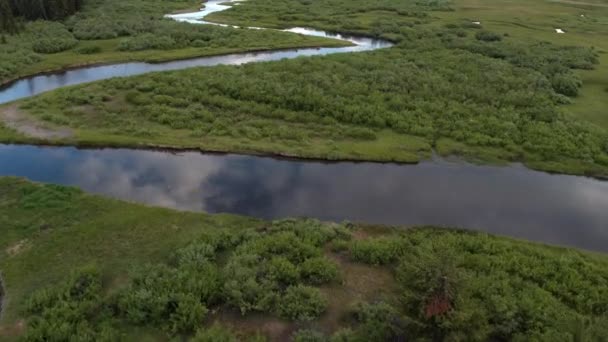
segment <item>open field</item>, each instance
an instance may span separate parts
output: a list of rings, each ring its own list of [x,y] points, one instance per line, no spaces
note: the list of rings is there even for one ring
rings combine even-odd
[[[606,334],[608,259],[602,255],[552,247],[477,233],[428,227],[405,230],[320,223],[312,220],[289,220],[270,222],[230,215],[208,215],[141,206],[85,194],[74,188],[37,184],[14,178],[0,178],[0,265],[6,293],[0,327],[0,339],[11,341],[25,335],[30,340],[77,334],[87,340],[138,340],[163,341],[172,336],[188,337],[198,331],[199,338],[234,334],[259,341],[291,339],[299,329],[301,335],[338,333],[355,341],[403,337],[437,337],[483,340],[490,338],[568,340],[578,335],[589,341]],[[167,298],[167,285],[173,294]]]

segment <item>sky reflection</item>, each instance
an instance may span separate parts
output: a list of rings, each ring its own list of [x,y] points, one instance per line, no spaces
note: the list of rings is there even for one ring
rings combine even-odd
[[[49,148],[0,145],[0,175],[17,175],[40,181],[80,186],[84,190],[127,200],[185,210],[200,210],[213,213],[228,212],[267,218],[306,216],[338,221],[345,220],[387,224],[418,225],[428,224],[468,228],[550,243],[603,251],[608,251],[608,183],[583,177],[555,175],[532,171],[520,166],[504,167],[479,166],[438,160],[412,165],[365,163],[335,163],[303,162],[234,155],[206,155],[192,152],[175,154],[163,152],[126,150],[80,150],[73,148]]]

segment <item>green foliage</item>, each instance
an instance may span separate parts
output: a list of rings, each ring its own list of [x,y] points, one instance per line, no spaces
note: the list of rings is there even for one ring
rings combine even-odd
[[[204,319],[208,311],[207,306],[216,302],[220,297],[221,284],[220,275],[214,263],[215,251],[214,247],[206,243],[193,243],[177,252],[175,268],[164,265],[145,266],[133,275],[132,285],[119,296],[117,306],[121,314],[131,322],[137,324],[154,324],[162,327],[171,334],[194,332]]]
[[[236,342],[237,339],[233,332],[227,328],[219,324],[215,324],[208,328],[203,328],[199,329],[194,337],[189,341],[194,342]]]
[[[386,302],[378,302],[376,303],[359,303],[355,309],[355,316],[356,324],[354,330],[350,331],[348,341],[387,341],[402,340],[406,337],[407,329],[406,323],[397,310]],[[338,337],[334,335],[334,340]]]
[[[402,252],[402,244],[397,239],[391,238],[385,238],[381,237],[382,238],[353,241],[350,247],[350,254],[353,259],[360,262],[377,265],[389,264],[395,262]]]
[[[31,295],[26,304],[26,310],[30,317],[28,321],[28,328],[24,340],[29,341],[64,341],[68,340],[91,341],[113,341],[117,335],[104,315],[101,294],[101,277],[98,271],[91,268],[73,274],[69,280],[53,288],[41,290]]]
[[[470,37],[459,37],[448,30],[421,30],[394,48],[362,54],[336,55],[239,66],[224,66],[154,74],[79,86],[71,91],[83,93],[117,90],[111,101],[98,103],[94,110],[76,113],[70,117],[70,126],[94,130],[113,129],[125,136],[130,136],[128,120],[150,127],[162,127],[163,134],[200,138],[202,145],[217,138],[223,141],[252,144],[252,149],[287,151],[296,142],[305,149],[319,141],[349,142],[334,148],[343,155],[356,157],[361,153],[355,146],[350,153],[344,146],[352,146],[352,138],[361,142],[414,136],[430,146],[439,145],[441,153],[463,153],[487,149],[507,160],[531,161],[551,165],[579,160],[582,166],[595,172],[605,169],[603,162],[608,156],[604,148],[608,132],[562,113],[560,104],[568,101],[562,94],[574,96],[581,84],[571,69],[592,67],[597,58],[591,49],[562,47],[544,43],[520,43],[507,39],[489,44]],[[73,102],[56,95],[31,101],[41,110],[62,113],[74,106]],[[404,147],[396,142],[373,152],[373,158],[384,159],[387,152],[394,159]]]
[[[329,261],[320,258],[335,241],[347,241],[352,229],[311,220],[289,220],[268,222],[223,215],[218,216],[170,211],[109,200],[56,186],[34,184],[14,178],[0,179],[0,222],[4,230],[0,242],[3,251],[26,238],[33,248],[24,248],[18,255],[4,254],[0,261],[3,279],[10,301],[2,316],[9,321],[23,318],[27,321],[26,340],[39,341],[79,339],[85,341],[116,341],[135,330],[171,338],[184,339],[197,335],[201,341],[234,341],[236,336],[224,328],[208,326],[208,322],[225,320],[230,306],[239,308],[242,302],[265,314],[237,318],[233,321],[260,324],[269,315],[277,314],[289,319],[314,321],[297,326],[318,328],[329,333],[339,329],[329,341],[365,341],[410,339],[486,341],[491,340],[599,340],[608,335],[606,320],[608,312],[608,260],[602,255],[530,243],[478,233],[427,227],[391,231],[373,239],[361,237],[351,243],[371,242],[362,250],[391,248],[390,258],[364,258],[360,260],[397,260],[379,268],[391,268],[395,283],[386,283],[387,293],[366,295],[366,290],[335,283],[320,290],[306,285],[304,265],[320,265]],[[342,300],[358,302],[351,317],[328,327],[325,318],[314,322],[326,309],[326,295],[331,301],[327,319],[344,312],[334,305]],[[93,260],[104,273],[88,268],[67,276]],[[370,274],[344,274],[348,281],[366,279]],[[61,229],[39,230],[40,218]],[[144,262],[154,263],[138,268],[126,278],[125,271]],[[359,272],[373,266],[356,265]],[[36,202],[36,212],[25,206]],[[339,265],[352,272],[347,261]],[[53,205],[48,207],[46,198],[52,198]],[[294,269],[301,275],[296,280]]]
[[[321,315],[326,309],[328,304],[327,300],[318,289],[302,285],[288,287],[280,301],[278,308],[279,314],[283,317],[294,320],[307,321],[313,320]]]
[[[302,281],[320,283],[334,278],[336,273],[335,266],[321,256],[321,248],[335,237],[347,234],[340,226],[328,226],[314,220],[283,220],[275,222],[261,233],[247,238],[235,248],[235,252],[224,269],[224,291],[227,303],[240,309],[243,314],[252,311],[264,311],[277,312],[292,319],[300,319],[297,313],[285,313],[290,309],[296,310],[300,306],[310,305],[313,309],[317,307],[319,299],[313,293],[310,299],[296,296],[304,292],[309,293],[315,289],[306,287],[302,291],[298,285]],[[292,293],[288,298],[294,301],[294,307],[285,308],[281,305],[292,305],[286,303],[286,290]],[[319,270],[317,266],[327,266],[328,270]],[[306,317],[306,311],[301,317]]]
[[[318,257],[309,259],[303,262],[300,267],[300,271],[303,279],[312,284],[324,284],[332,281],[336,279],[338,275],[338,268],[335,263],[330,261],[325,258]]]
[[[482,30],[483,31],[478,31],[475,35],[476,39],[481,41],[490,42],[500,41],[502,40],[502,36],[496,33],[488,31]]]
[[[35,53],[56,53],[70,49],[76,45],[77,41],[72,34],[61,23],[38,21],[28,25],[28,31],[33,35],[32,48]]]

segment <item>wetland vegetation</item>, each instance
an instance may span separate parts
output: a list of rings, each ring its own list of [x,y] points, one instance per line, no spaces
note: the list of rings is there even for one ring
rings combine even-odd
[[[597,26],[598,45],[572,44],[570,40],[523,38],[519,28],[512,31],[474,23],[462,13],[456,17],[462,2],[427,1],[413,2],[387,1],[372,5],[362,1],[344,3],[336,0],[310,2],[291,0],[278,1],[252,0],[210,15],[210,19],[244,25],[284,27],[304,25],[342,32],[352,32],[388,39],[396,43],[395,47],[371,52],[326,56],[240,66],[228,66],[153,74],[62,89],[28,100],[21,109],[50,125],[70,127],[75,136],[60,143],[135,146],[166,146],[218,151],[266,153],[315,158],[413,162],[429,157],[433,150],[442,155],[459,155],[474,160],[499,163],[520,161],[533,168],[555,172],[606,176],[608,172],[608,126],[586,116],[580,102],[591,101],[602,103],[602,99],[589,100],[584,81],[588,74],[599,72],[606,53],[599,39],[604,33],[602,8],[590,17],[595,21],[578,23],[581,30]]]
[[[122,340],[263,341],[503,340],[600,341],[608,335],[608,260],[605,255],[532,243],[480,233],[427,227],[376,227],[347,223],[326,223],[308,219],[268,221],[233,215],[211,215],[148,207],[86,194],[75,188],[34,183],[15,178],[0,178],[0,236],[1,304],[0,339],[35,341],[118,341]],[[0,123],[1,142],[113,146],[162,146],[236,152],[269,153],[312,158],[415,162],[432,154],[457,155],[483,162],[522,162],[531,167],[547,171],[608,176],[607,61],[608,9],[602,1],[535,1],[425,0],[416,1],[250,0],[207,19],[233,24],[280,28],[302,26],[381,38],[396,43],[391,49],[234,66],[221,66],[150,74],[63,88],[0,108],[0,118],[30,123],[34,130],[62,130],[67,134],[33,138]],[[161,60],[239,51],[345,43],[281,32],[190,25],[161,19],[163,14],[195,5],[196,1],[90,0],[73,16],[22,15],[29,19],[59,19],[55,21],[17,19],[0,40],[0,79],[5,81],[42,71],[80,64],[126,60]]]
[[[166,13],[183,8],[197,9],[201,2],[192,0],[153,1],[133,0],[124,1],[118,0],[91,1],[83,2],[81,11],[70,17],[57,16],[57,21],[44,20],[24,21],[22,17],[15,19],[18,29],[10,29],[0,30],[1,39],[0,48],[0,83],[37,73],[97,63],[113,63],[123,61],[142,61],[155,62],[237,52],[312,46],[344,46],[345,42],[317,37],[311,37],[275,31],[254,31],[206,25],[193,25],[177,22],[163,17]],[[43,19],[46,17],[34,16],[29,19]]]
[[[269,222],[236,216],[196,214],[142,206],[86,194],[74,188],[32,183],[16,178],[0,178],[0,218],[4,233],[0,237],[0,259],[8,300],[0,327],[0,338],[10,341],[20,336],[29,341],[64,340],[70,337],[85,341],[145,339],[160,340],[177,337],[201,341],[272,340],[321,341],[376,341],[399,338],[459,340],[596,340],[606,335],[608,259],[601,255],[519,241],[479,233],[424,227],[402,230],[295,219]]]

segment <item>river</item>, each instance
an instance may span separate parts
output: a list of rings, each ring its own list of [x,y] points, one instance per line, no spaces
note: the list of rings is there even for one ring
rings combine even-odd
[[[234,155],[214,155],[191,152],[177,153],[122,149],[85,150],[68,147],[47,147],[0,145],[0,175],[22,176],[37,181],[74,185],[88,191],[122,199],[184,210],[198,210],[214,213],[234,213],[266,218],[304,216],[337,221],[347,220],[361,222],[397,225],[435,225],[467,228],[547,243],[608,252],[608,183],[590,178],[564,175],[554,175],[530,170],[520,165],[504,167],[481,166],[435,159],[412,165],[343,162],[329,163]],[[0,91],[0,104],[65,86],[114,77],[221,64],[238,64],[324,54],[365,51],[392,46],[389,42],[367,38],[341,36],[304,28],[293,28],[288,31],[346,39],[355,44],[349,47],[310,49],[234,54],[155,64],[135,63],[85,67],[73,70],[32,77],[15,82]],[[202,13],[172,15],[175,20],[203,23],[200,19],[209,13],[227,8],[215,0],[209,2]]]

